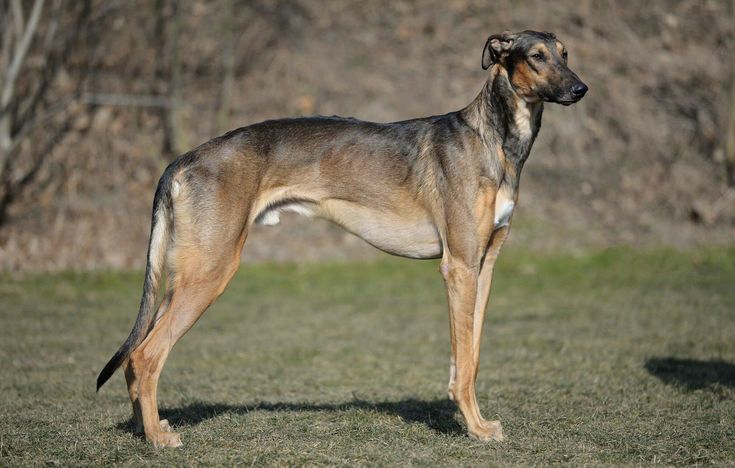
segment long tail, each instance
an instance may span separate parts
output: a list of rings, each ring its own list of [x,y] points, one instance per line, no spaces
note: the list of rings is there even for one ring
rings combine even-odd
[[[169,167],[159,181],[155,195],[153,205],[151,232],[147,256],[147,263],[141,301],[138,315],[131,332],[123,344],[101,371],[97,379],[97,392],[101,388],[130,354],[145,338],[149,332],[155,315],[154,311],[160,289],[167,248],[171,233],[173,207],[171,193],[173,167]]]

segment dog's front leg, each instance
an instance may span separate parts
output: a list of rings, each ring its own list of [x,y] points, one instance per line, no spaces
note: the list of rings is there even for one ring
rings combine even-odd
[[[510,228],[506,226],[497,230],[492,234],[485,253],[479,275],[478,284],[477,296],[474,313],[473,344],[473,356],[475,368],[475,376],[477,376],[477,369],[479,365],[480,349],[483,325],[491,288],[492,278],[495,264],[501,248],[507,237]]]
[[[491,237],[484,255],[479,275],[476,299],[473,317],[473,355],[474,381],[476,382],[479,370],[480,351],[483,326],[490,292],[494,267],[501,248],[507,237],[510,228],[506,226],[492,233]],[[496,440],[503,440],[503,436],[502,427],[499,421],[489,421],[482,419],[481,424],[497,432]]]
[[[446,284],[451,322],[452,343],[455,357],[455,381],[450,393],[457,404],[466,422],[470,435],[481,440],[502,440],[502,430],[499,423],[491,423],[484,420],[481,415],[477,402],[475,391],[476,365],[475,366],[473,337],[474,329],[474,316],[478,282],[479,267],[459,258],[447,254],[441,265],[441,271]]]

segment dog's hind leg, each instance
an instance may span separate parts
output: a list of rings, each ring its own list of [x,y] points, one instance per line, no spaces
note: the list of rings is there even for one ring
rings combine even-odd
[[[131,353],[128,367],[132,370],[133,383],[137,382],[137,393],[131,391],[131,399],[136,396],[146,438],[157,447],[175,447],[181,445],[179,435],[171,431],[166,421],[160,421],[157,404],[157,388],[159,377],[169,353],[178,340],[190,329],[204,312],[224,290],[240,266],[240,255],[248,230],[248,216],[250,208],[250,197],[230,186],[218,186],[218,182],[211,178],[204,180],[205,174],[194,181],[190,173],[188,180],[190,185],[178,187],[178,198],[174,200],[173,212],[174,224],[172,245],[167,253],[168,289],[170,300],[166,308],[161,310],[145,340]]]
[[[139,392],[139,382],[136,374],[130,359],[127,359],[123,365],[129,396],[132,404],[134,431],[137,434],[144,434],[143,419],[139,400],[138,396]],[[156,313],[156,320],[164,315],[171,301],[172,291],[169,290],[166,294]],[[161,428],[170,429],[166,420],[161,420]]]
[[[159,377],[169,353],[175,344],[194,324],[204,312],[224,290],[239,266],[239,248],[233,249],[217,254],[195,248],[186,247],[186,252],[180,253],[183,263],[178,265],[170,304],[167,310],[154,326],[149,335],[130,357],[130,364],[138,382],[138,402],[146,438],[157,447],[175,447],[181,445],[179,435],[168,431],[168,423],[159,420],[157,404],[157,388]]]

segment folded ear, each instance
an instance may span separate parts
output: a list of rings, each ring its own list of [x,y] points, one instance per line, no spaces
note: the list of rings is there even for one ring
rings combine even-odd
[[[504,31],[503,33],[492,35],[488,38],[483,49],[482,64],[482,68],[486,70],[494,63],[499,62],[508,52],[512,47],[514,36],[510,31]]]

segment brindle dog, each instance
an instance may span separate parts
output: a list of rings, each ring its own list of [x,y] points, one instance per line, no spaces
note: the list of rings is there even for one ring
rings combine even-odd
[[[268,121],[237,129],[204,144],[173,162],[161,176],[154,199],[151,234],[140,310],[129,337],[105,367],[97,380],[97,389],[123,364],[136,424],[156,447],[181,445],[180,438],[159,415],[157,407],[157,383],[169,351],[223,291],[239,266],[243,245],[253,223],[277,224],[281,210],[329,219],[385,252],[414,259],[440,258],[448,297],[451,340],[449,396],[459,407],[471,436],[483,440],[503,440],[500,421],[486,421],[481,415],[475,393],[482,328],[494,264],[509,231],[510,220],[517,200],[520,174],[540,126],[544,101],[569,105],[583,98],[588,88],[567,66],[567,49],[552,33],[526,31],[489,36],[482,54],[482,67],[489,70],[487,82],[475,100],[462,110],[443,115],[385,124],[338,117],[316,117]],[[162,303],[155,307],[164,274],[167,278]]]

